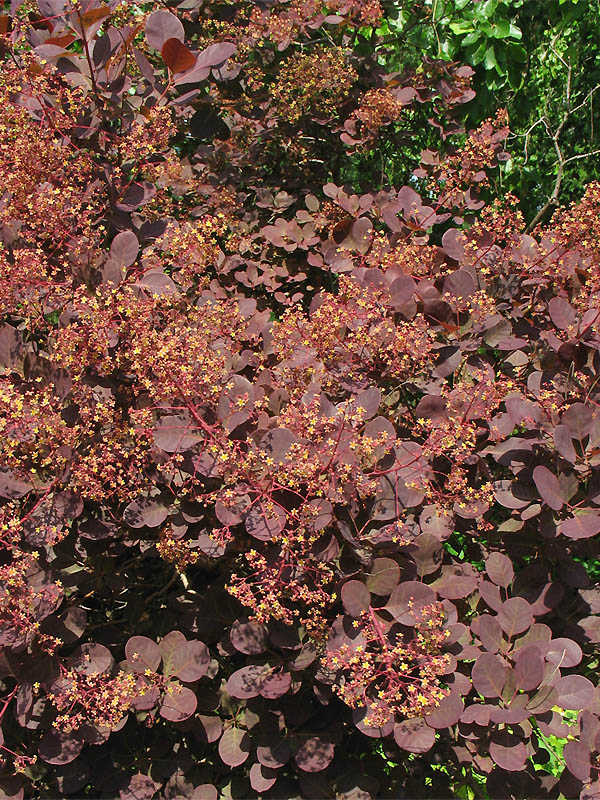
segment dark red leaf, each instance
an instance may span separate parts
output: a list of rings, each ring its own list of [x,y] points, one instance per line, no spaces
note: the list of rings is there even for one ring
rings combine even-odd
[[[196,64],[196,57],[177,37],[173,37],[166,40],[162,46],[161,51],[162,58],[169,69],[175,74],[185,72],[193,68]]]

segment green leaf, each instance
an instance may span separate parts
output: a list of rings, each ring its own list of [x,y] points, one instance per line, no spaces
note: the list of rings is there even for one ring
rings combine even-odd
[[[485,51],[484,62],[484,66],[488,69],[493,69],[498,66],[494,49],[494,45],[489,45]]]
[[[462,41],[462,45],[466,47],[467,46],[474,44],[479,40],[481,35],[480,31],[475,30],[465,37]]]

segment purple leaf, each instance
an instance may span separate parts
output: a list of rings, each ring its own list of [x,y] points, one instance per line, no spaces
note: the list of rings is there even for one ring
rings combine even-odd
[[[270,768],[277,769],[289,761],[291,754],[288,745],[284,739],[278,738],[275,743],[269,746],[258,746],[256,752],[258,761],[265,766]]]
[[[427,725],[423,719],[414,718],[402,721],[394,726],[394,739],[399,747],[411,753],[424,753],[429,751],[435,742],[435,730]]]
[[[508,668],[501,660],[498,656],[490,653],[482,653],[475,662],[472,669],[472,678],[475,689],[485,697],[499,697],[502,693],[508,672]]]
[[[556,476],[546,467],[542,465],[537,465],[533,471],[533,479],[540,495],[546,504],[554,510],[560,510],[564,504],[560,485]]]
[[[210,663],[210,655],[208,649],[204,643],[195,640],[186,642],[174,651],[171,666],[171,673],[182,681],[189,682],[193,682],[198,680],[206,674]]]
[[[327,767],[332,760],[334,755],[334,745],[318,737],[312,737],[307,739],[296,753],[294,758],[299,768],[305,772],[313,773],[322,771]]]
[[[581,742],[575,741],[568,741],[565,745],[563,751],[563,757],[567,767],[574,777],[586,784],[590,779],[591,769],[591,759],[590,748]]]
[[[593,422],[593,416],[591,411],[587,406],[582,403],[574,403],[563,413],[561,422],[569,428],[574,438],[581,440],[590,432]]]
[[[438,707],[432,712],[425,717],[426,724],[433,728],[441,729],[450,727],[458,722],[464,710],[464,703],[458,691],[454,690],[451,694],[441,700]]]
[[[69,658],[69,665],[78,671],[87,675],[96,675],[108,672],[114,666],[114,660],[109,649],[103,645],[94,643],[85,643],[79,647]]]
[[[276,699],[281,697],[289,691],[292,682],[291,675],[287,672],[280,671],[267,677],[263,682],[260,689],[260,695],[267,699]]]
[[[265,651],[268,643],[267,628],[263,625],[253,621],[248,621],[247,618],[241,618],[236,620],[231,627],[229,634],[230,640],[236,650],[247,655],[256,655]]]
[[[270,541],[285,529],[287,518],[285,510],[278,505],[273,505],[272,508],[266,508],[261,501],[252,505],[245,517],[245,526],[249,535],[260,541]]]
[[[265,680],[270,673],[270,667],[263,665],[253,664],[243,667],[232,674],[227,681],[226,688],[227,692],[233,697],[241,699],[246,699],[258,696],[261,692],[262,687]]]
[[[128,661],[133,665],[134,671],[139,672],[143,672],[148,669],[155,672],[160,664],[161,656],[158,645],[150,639],[144,636],[133,636],[128,641],[125,647],[125,654]]]
[[[502,628],[497,618],[488,614],[483,614],[477,621],[478,624],[476,632],[483,645],[488,652],[495,653],[499,650],[502,640]]]
[[[565,638],[552,639],[545,649],[545,657],[548,662],[554,664],[559,667],[568,668],[575,666],[581,662],[582,656],[582,652],[581,648],[576,642],[571,639]]]
[[[518,597],[513,597],[503,602],[498,612],[498,620],[502,628],[509,638],[528,629],[533,624],[533,613],[530,605],[524,598]]]
[[[574,309],[566,299],[559,297],[553,297],[548,304],[548,309],[550,317],[555,326],[560,329],[566,331],[571,326],[575,324],[577,318]]]
[[[593,513],[581,513],[564,520],[560,524],[560,533],[572,539],[583,539],[592,537],[600,532],[600,515]]]
[[[197,68],[214,67],[219,66],[234,54],[237,48],[235,44],[230,42],[222,42],[211,45],[199,53],[196,66]]]
[[[439,596],[443,598],[452,600],[465,598],[469,595],[477,588],[479,581],[479,577],[477,572],[471,564],[465,563],[461,564],[448,565],[443,567],[441,577],[435,582],[434,586]]]
[[[267,433],[261,440],[261,448],[266,451],[268,455],[277,463],[282,463],[284,460],[288,451],[293,443],[297,442],[296,435],[286,428],[275,428]]]
[[[186,643],[186,638],[181,632],[176,630],[169,633],[161,639],[158,645],[161,654],[162,662],[162,672],[167,677],[172,676],[174,656],[176,651]]]
[[[341,596],[344,607],[349,615],[355,617],[360,617],[362,612],[368,610],[370,606],[370,592],[362,581],[352,580],[344,584],[341,591]]]
[[[239,728],[231,727],[225,730],[219,742],[218,749],[219,754],[223,762],[228,766],[234,768],[244,763],[248,758],[250,751],[250,739],[247,733]]]
[[[153,436],[155,444],[161,449],[168,453],[178,453],[183,452],[202,441],[203,437],[194,425],[188,412],[183,412],[179,414],[164,416],[157,421],[153,431]]]
[[[427,585],[417,581],[407,581],[398,585],[393,591],[385,608],[396,620],[402,624],[412,626],[419,620],[420,612],[422,608],[435,602],[436,596],[434,590]]]
[[[145,32],[148,43],[151,47],[157,50],[161,50],[164,44],[168,39],[175,38],[182,42],[184,39],[184,29],[182,23],[175,15],[168,11],[159,10],[150,14],[146,21]]]
[[[155,795],[161,784],[157,783],[148,776],[141,773],[137,773],[131,777],[125,789],[120,790],[119,795],[122,800],[150,800]]]
[[[75,738],[68,734],[56,731],[48,731],[43,736],[39,743],[38,752],[42,760],[49,764],[58,765],[68,764],[76,759],[82,750],[83,742]]]
[[[514,569],[511,560],[505,555],[499,552],[493,552],[486,560],[485,564],[487,574],[492,582],[499,586],[506,588],[510,585],[514,577]]]
[[[569,675],[561,678],[556,682],[555,686],[558,696],[556,703],[560,708],[571,710],[581,710],[586,708],[591,702],[595,693],[594,685],[586,677],[579,675]]]
[[[514,670],[515,682],[516,687],[525,691],[529,691],[537,688],[543,680],[544,674],[544,662],[536,646],[532,645],[521,650],[515,664]]]
[[[390,558],[375,558],[370,572],[367,577],[367,587],[370,593],[381,596],[388,596],[398,584],[400,576],[400,568],[397,562]]]
[[[526,708],[536,715],[542,714],[548,711],[556,705],[558,694],[555,688],[547,685],[543,685],[534,696],[528,701]]]
[[[277,779],[278,773],[277,771],[264,766],[258,762],[252,765],[249,774],[251,787],[257,792],[261,794],[269,790],[275,783]]]
[[[513,772],[522,770],[525,764],[527,757],[527,749],[523,741],[516,736],[506,731],[497,731],[492,734],[489,747],[490,755],[496,764],[503,769]]]
[[[196,696],[192,690],[175,682],[169,682],[166,688],[166,692],[163,697],[160,709],[160,716],[172,722],[180,722],[190,717],[195,713],[197,706],[197,700]]]
[[[139,499],[129,503],[123,512],[123,519],[126,524],[133,528],[138,528],[147,527],[154,528],[160,526],[166,519],[168,515],[168,511],[166,507],[150,497],[140,497]]]
[[[193,733],[204,743],[211,743],[218,740],[222,734],[223,726],[221,719],[217,716],[208,716],[200,714],[196,714],[194,719],[196,726]]]
[[[572,464],[576,463],[577,455],[573,444],[571,431],[567,425],[560,424],[554,430],[554,440],[555,446],[560,455]]]
[[[139,249],[139,244],[137,236],[130,230],[120,232],[116,235],[112,242],[110,250],[110,255],[121,267],[129,267],[134,263],[138,255]]]

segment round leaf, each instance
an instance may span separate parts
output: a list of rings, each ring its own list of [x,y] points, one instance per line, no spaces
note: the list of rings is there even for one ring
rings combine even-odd
[[[558,696],[556,703],[560,708],[571,710],[580,710],[584,709],[591,703],[595,693],[594,685],[586,677],[579,675],[569,675],[561,678],[556,682],[555,686]]]
[[[407,581],[398,585],[394,590],[385,608],[392,614],[396,620],[402,624],[412,626],[419,618],[419,613],[424,606],[432,604],[436,598],[434,590],[427,585],[417,581]]]
[[[415,718],[402,721],[394,726],[394,739],[399,747],[411,753],[424,753],[430,750],[435,741],[435,730],[427,725],[423,719]]]
[[[190,717],[195,713],[197,706],[197,700],[196,696],[192,690],[174,682],[169,682],[161,704],[160,713],[161,717],[173,722],[180,722]]]
[[[374,559],[370,574],[368,575],[366,584],[369,592],[375,595],[384,596],[389,595],[398,584],[400,576],[400,568],[397,562],[392,559],[383,557]]]
[[[226,765],[233,768],[241,765],[247,760],[250,750],[250,740],[248,734],[239,728],[232,727],[225,730],[219,742],[218,749],[220,757]]]
[[[533,613],[530,605],[524,598],[518,597],[513,597],[503,602],[498,612],[498,621],[509,638],[528,629],[533,624]]]
[[[178,17],[168,11],[156,11],[149,15],[146,22],[145,31],[146,38],[150,46],[157,50],[161,50],[165,42],[173,37],[180,41],[184,41],[184,29],[182,24]]]
[[[486,560],[485,564],[487,573],[491,581],[498,586],[508,587],[514,578],[514,569],[511,560],[506,556],[499,552],[493,552]]]
[[[125,647],[125,654],[128,661],[133,665],[134,671],[139,672],[144,672],[147,668],[152,671],[156,671],[161,661],[161,656],[159,648],[157,644],[147,637],[143,636],[133,636],[128,641]]]
[[[295,759],[296,763],[301,770],[312,773],[324,770],[332,760],[334,755],[334,745],[317,737],[311,737],[305,741],[295,755]]]
[[[491,653],[482,653],[477,659],[472,668],[472,678],[475,689],[485,697],[500,697],[505,684],[508,670],[506,666],[499,657]]]
[[[533,478],[537,489],[545,503],[554,510],[560,510],[564,504],[560,485],[556,476],[546,467],[542,465],[537,465],[533,471]]]
[[[190,641],[178,647],[174,652],[171,666],[172,674],[181,680],[187,682],[197,681],[206,674],[210,663],[210,655],[207,646],[199,641]]]
[[[350,616],[359,617],[363,611],[369,610],[370,602],[370,592],[362,581],[352,580],[346,583],[342,586],[341,595],[343,604],[345,609]]]

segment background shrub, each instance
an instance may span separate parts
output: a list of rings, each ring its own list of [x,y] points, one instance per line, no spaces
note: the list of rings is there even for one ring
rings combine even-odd
[[[597,586],[599,511],[600,184],[591,181],[581,199],[527,230],[517,199],[501,186],[509,129],[506,111],[490,111],[465,133],[461,123],[473,112],[477,72],[388,35],[396,13],[371,0],[276,3],[13,2],[0,17],[3,57],[0,79],[0,314],[0,544],[1,791],[8,797],[224,798],[229,797],[595,797],[599,792],[600,700],[597,683],[600,602]],[[405,4],[400,18],[428,14],[439,23],[430,5]]]

